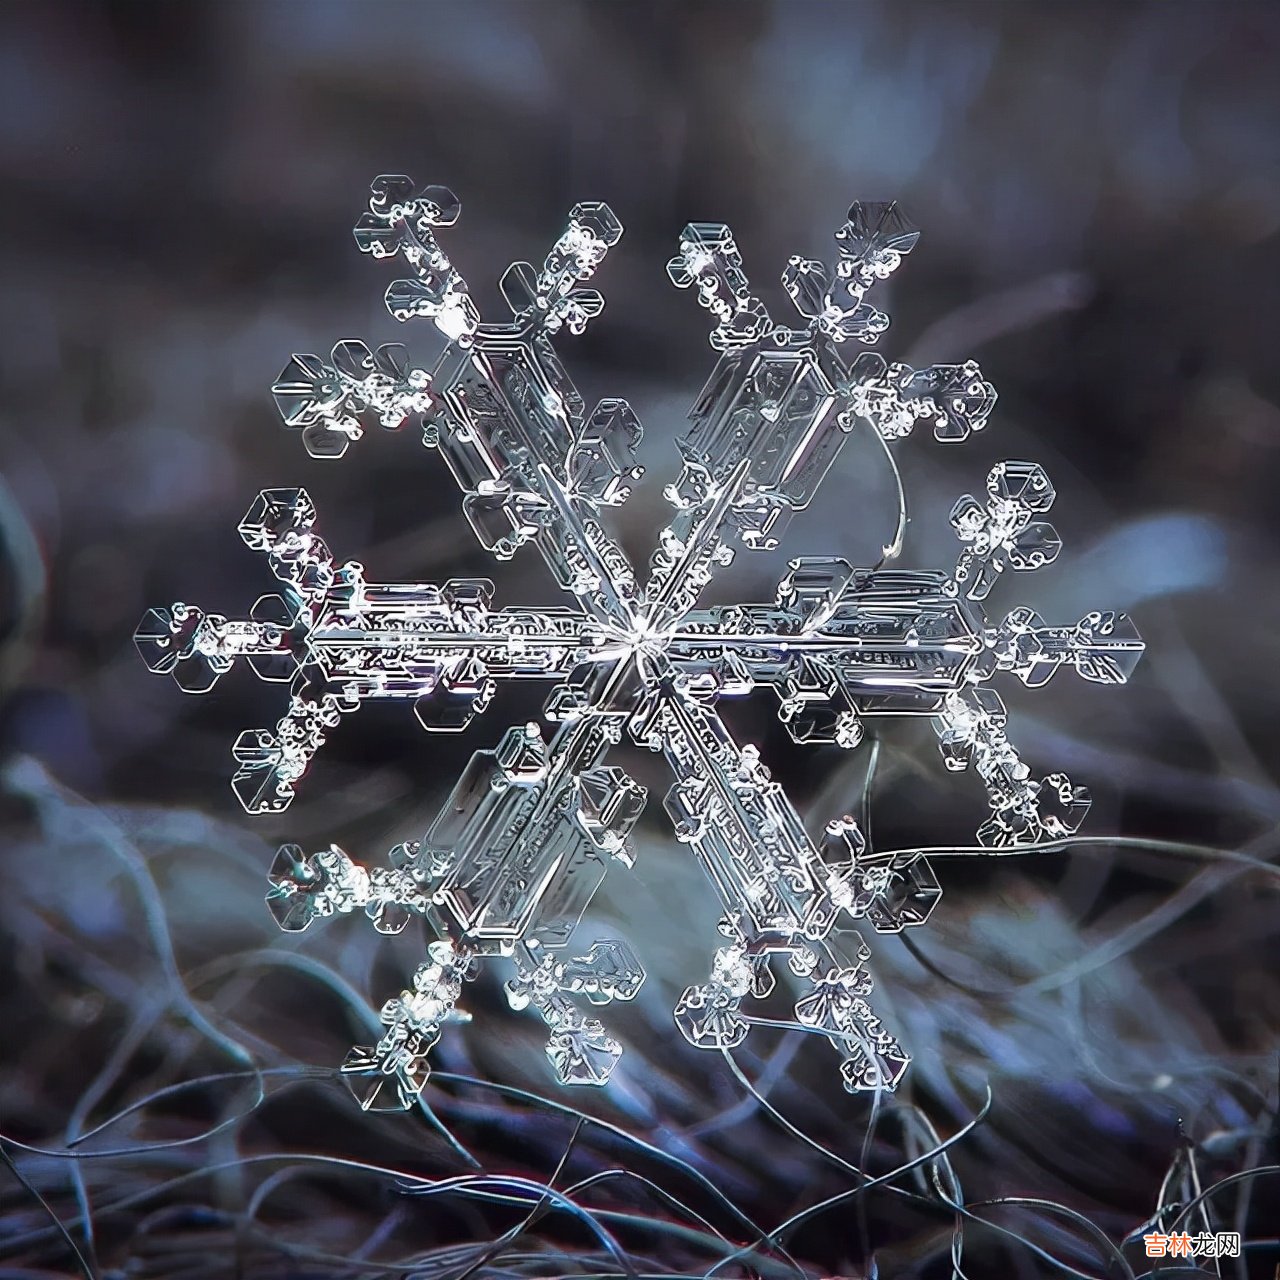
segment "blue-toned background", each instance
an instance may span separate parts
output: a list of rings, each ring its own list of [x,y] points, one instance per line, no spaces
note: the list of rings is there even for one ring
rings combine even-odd
[[[903,1107],[868,1126],[868,1104],[841,1093],[828,1047],[760,1028],[736,1064],[822,1151],[783,1129],[718,1058],[686,1047],[668,1011],[714,950],[714,902],[654,811],[634,874],[614,877],[594,909],[641,952],[651,976],[636,1006],[609,1015],[630,1048],[611,1091],[585,1099],[553,1086],[532,1020],[506,1012],[496,976],[478,983],[475,1024],[446,1034],[438,1065],[588,1109],[670,1158],[583,1127],[556,1187],[614,1168],[642,1173],[713,1224],[702,1227],[636,1179],[613,1175],[573,1199],[646,1221],[600,1218],[643,1272],[704,1272],[718,1231],[740,1244],[752,1234],[694,1175],[699,1173],[761,1226],[859,1183],[842,1160],[882,1173],[959,1130],[993,1093],[990,1116],[949,1153],[965,1199],[1040,1197],[1088,1217],[1112,1243],[1219,1178],[1280,1163],[1276,1137],[1276,878],[1207,851],[1276,856],[1280,482],[1280,9],[1262,3],[461,3],[62,3],[12,3],[0,17],[0,742],[8,765],[0,812],[0,1143],[104,1275],[323,1275],[593,1274],[618,1267],[582,1218],[555,1208],[515,1241],[480,1252],[530,1210],[439,1186],[463,1166],[426,1120],[354,1116],[330,1070],[416,963],[414,939],[380,940],[355,920],[284,942],[260,902],[272,846],[285,837],[371,861],[424,826],[469,754],[538,709],[538,692],[506,692],[462,739],[426,738],[405,706],[369,707],[341,726],[282,819],[246,819],[230,793],[230,742],[241,728],[275,722],[281,691],[237,670],[202,699],[146,674],[128,638],[145,606],[184,598],[235,615],[271,585],[234,526],[260,487],[305,484],[329,544],[382,580],[492,575],[502,602],[560,602],[536,563],[490,564],[463,522],[453,481],[410,435],[370,434],[339,463],[314,462],[280,425],[266,390],[292,351],[324,351],[340,337],[425,343],[382,310],[388,270],[357,252],[348,231],[381,171],[452,186],[464,213],[441,239],[490,316],[507,262],[542,257],[576,200],[607,199],[627,229],[597,277],[608,306],[585,337],[558,344],[585,398],[627,396],[645,425],[646,482],[617,518],[628,551],[642,562],[666,513],[660,488],[678,469],[672,441],[712,362],[705,316],[662,270],[688,220],[729,221],[757,290],[782,315],[779,275],[790,254],[827,258],[850,199],[899,199],[925,235],[879,302],[894,318],[881,349],[914,364],[975,356],[1001,395],[988,430],[959,448],[914,438],[898,450],[912,515],[902,564],[938,568],[955,556],[947,512],[1002,457],[1043,461],[1059,492],[1053,516],[1067,547],[1053,568],[998,586],[995,606],[1029,603],[1054,622],[1103,606],[1132,612],[1150,648],[1131,686],[1109,691],[1062,676],[1040,693],[1007,689],[1011,732],[1036,770],[1064,768],[1094,791],[1093,845],[1038,861],[938,862],[948,892],[913,955],[895,938],[874,938],[877,1005],[916,1057]],[[934,1206],[882,1189],[835,1206],[789,1239],[810,1274],[951,1275],[952,1219],[927,1176],[895,1181]],[[740,558],[713,588],[717,600],[767,598],[790,555],[828,553],[873,563],[894,525],[893,487],[878,449],[855,439],[779,554]],[[873,836],[881,845],[968,844],[983,809],[977,780],[944,773],[927,724],[879,724]],[[441,1082],[431,1105],[483,1167],[546,1182],[564,1153],[573,1119],[477,1087]],[[963,1265],[971,1276],[1062,1274],[1018,1236],[1091,1275],[1107,1275],[1103,1246],[1070,1214],[1008,1206],[972,1210],[1015,1234],[968,1222]],[[870,753],[794,748],[764,701],[732,712],[814,825],[860,804]],[[35,1199],[0,1168],[0,1263],[58,1276],[77,1264]],[[1266,1174],[1231,1184],[1181,1225],[1251,1235],[1256,1275],[1275,1269],[1280,1199]],[[229,1071],[241,1075],[160,1098],[79,1149],[125,1152],[71,1162],[54,1151],[155,1090]],[[274,1071],[260,1106],[245,1062]],[[1148,849],[1107,844],[1108,833],[1166,843]],[[656,759],[628,762],[659,788]]]

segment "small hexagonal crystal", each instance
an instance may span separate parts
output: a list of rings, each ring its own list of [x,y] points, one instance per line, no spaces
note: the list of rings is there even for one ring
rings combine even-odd
[[[622,225],[610,207],[604,202],[593,201],[576,204],[570,214],[570,221],[588,230],[609,246],[616,244],[622,235],[623,229]]]

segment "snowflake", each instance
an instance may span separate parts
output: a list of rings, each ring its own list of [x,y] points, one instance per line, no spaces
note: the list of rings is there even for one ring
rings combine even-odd
[[[340,458],[372,419],[391,431],[415,420],[459,483],[463,512],[482,545],[502,561],[529,545],[576,604],[570,608],[493,608],[490,581],[372,584],[357,561],[338,563],[316,532],[316,509],[303,489],[264,490],[238,528],[283,585],[237,622],[182,603],[146,613],[135,640],[148,666],[201,693],[243,656],[263,679],[289,683],[289,708],[274,729],[245,731],[235,743],[234,791],[249,812],[283,811],[329,730],[367,699],[408,698],[427,730],[459,733],[487,706],[500,680],[550,681],[544,721],[509,728],[493,750],[476,751],[423,839],[394,847],[386,867],[366,870],[336,846],[311,854],[285,844],[270,871],[269,906],[282,929],[299,930],[328,915],[363,910],[381,932],[395,933],[419,915],[437,936],[408,988],[381,1008],[382,1040],[353,1050],[342,1070],[364,1107],[412,1106],[428,1076],[427,1056],[483,957],[505,957],[511,1006],[536,1009],[549,1027],[548,1055],[562,1083],[604,1084],[622,1052],[617,1041],[579,1006],[634,998],[645,974],[627,943],[598,939],[578,955],[572,936],[610,861],[632,866],[630,834],[646,802],[645,789],[606,759],[624,737],[662,755],[674,781],[663,804],[677,834],[708,877],[724,913],[709,977],[680,996],[674,1020],[690,1043],[728,1051],[748,1034],[742,1003],[772,990],[771,957],[783,956],[805,988],[794,1015],[838,1049],[848,1090],[895,1088],[910,1059],[870,1007],[869,951],[849,922],[891,933],[926,922],[941,890],[923,855],[876,855],[850,816],[833,819],[816,842],[754,748],[734,741],[716,704],[768,687],[794,740],[857,747],[866,716],[931,716],[948,769],[975,767],[992,807],[978,838],[990,846],[1033,843],[1075,832],[1090,801],[1063,773],[1035,779],[1006,736],[1004,706],[987,681],[1002,671],[1038,686],[1065,664],[1091,682],[1123,683],[1143,648],[1124,614],[1093,612],[1072,627],[1050,627],[1024,607],[992,626],[979,605],[1003,569],[1030,570],[1053,560],[1061,546],[1052,526],[1032,520],[1055,496],[1041,467],[1008,461],[991,470],[986,504],[966,495],[951,514],[964,549],[949,573],[856,568],[836,556],[793,560],[772,602],[697,608],[703,587],[739,551],[775,548],[790,515],[806,506],[858,424],[893,442],[925,421],[940,441],[956,442],[983,428],[997,398],[974,362],[915,370],[866,350],[890,323],[864,296],[895,271],[918,240],[894,204],[855,204],[839,233],[836,269],[794,257],[782,277],[801,326],[778,325],[751,289],[727,226],[690,224],[667,271],[711,313],[717,362],[678,442],[684,468],[665,493],[675,508],[642,584],[601,514],[625,501],[642,472],[634,457],[642,428],[625,400],[604,399],[589,413],[551,345],[561,328],[580,334],[604,304],[587,282],[623,230],[606,204],[580,203],[540,269],[517,261],[500,280],[513,320],[484,325],[465,283],[435,238],[460,212],[452,192],[383,175],[354,233],[359,247],[377,258],[403,257],[413,272],[385,294],[392,316],[430,319],[449,343],[431,371],[415,366],[403,345],[340,341],[328,359],[296,354],[272,389],[282,416],[315,458]]]

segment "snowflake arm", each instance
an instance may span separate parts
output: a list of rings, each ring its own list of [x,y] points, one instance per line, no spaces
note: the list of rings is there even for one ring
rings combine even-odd
[[[716,952],[709,981],[687,988],[674,1011],[677,1024],[691,1044],[727,1049],[739,1046],[749,1029],[739,1007],[746,996],[764,997],[773,987],[768,955],[809,953],[809,943],[827,938],[842,909],[855,919],[877,905],[879,919],[888,922],[892,914],[869,866],[856,857],[865,847],[850,818],[839,827],[849,859],[829,864],[823,860],[781,787],[773,781],[754,747],[735,744],[720,718],[668,672],[657,671],[652,682],[656,689],[632,726],[634,735],[645,745],[662,752],[675,781],[664,803],[678,838],[692,849],[726,911],[719,929],[732,943]],[[847,1021],[823,1023],[834,1046],[845,1054],[844,1078],[849,1088],[895,1087],[910,1059],[877,1021],[862,997],[871,991],[870,974],[809,969],[803,975],[843,989],[842,983],[856,983],[858,1000],[843,1006]],[[927,909],[914,920],[898,914],[890,928],[924,921]],[[808,996],[796,1005],[797,1018],[805,1024]]]
[[[589,279],[623,231],[607,204],[579,203],[539,271],[518,261],[502,276],[501,289],[515,316],[509,324],[483,325],[465,283],[436,241],[434,228],[455,223],[461,206],[445,188],[429,187],[416,194],[409,178],[385,175],[374,181],[370,208],[354,229],[358,245],[376,258],[403,256],[414,269],[415,279],[394,281],[387,292],[387,307],[396,319],[430,318],[448,343],[431,372],[411,365],[398,343],[371,353],[362,342],[348,340],[335,346],[331,364],[313,355],[295,355],[273,388],[285,424],[302,428],[306,446],[316,457],[339,457],[360,433],[359,414],[371,409],[392,430],[416,415],[424,424],[424,444],[440,450],[464,495],[463,510],[481,544],[502,560],[533,541],[560,585],[602,616],[626,607],[634,595],[634,575],[623,552],[599,522],[599,508],[623,503],[643,471],[634,460],[641,426],[625,400],[603,399],[589,415],[549,340],[563,328],[578,334],[603,308],[602,294],[579,286]]]
[[[314,530],[316,511],[305,489],[263,491],[239,526],[247,546],[264,552],[285,593],[260,597],[246,621],[229,620],[184,603],[148,611],[135,635],[137,645],[151,670],[170,674],[188,692],[206,692],[239,656],[247,659],[261,679],[291,683],[289,707],[274,730],[245,730],[233,750],[240,765],[232,785],[248,812],[280,811],[292,801],[296,784],[340,717],[371,698],[411,700],[421,725],[432,731],[458,732],[487,707],[499,679],[566,677],[607,643],[606,633],[586,616],[566,610],[490,610],[493,587],[486,579],[456,579],[441,585],[426,583],[368,584],[357,561],[339,565]]]

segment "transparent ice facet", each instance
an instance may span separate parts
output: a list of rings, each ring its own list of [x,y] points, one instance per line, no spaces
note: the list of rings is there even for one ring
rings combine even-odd
[[[690,223],[667,272],[710,313],[716,362],[677,439],[681,468],[665,492],[675,511],[657,537],[647,577],[637,572],[606,522],[644,474],[636,459],[642,426],[627,401],[608,397],[589,411],[551,342],[599,317],[605,300],[589,283],[623,230],[606,204],[579,203],[540,265],[514,262],[500,278],[510,319],[485,323],[436,234],[460,216],[452,192],[383,174],[354,230],[361,251],[406,265],[386,296],[396,319],[429,319],[447,343],[428,370],[402,345],[339,341],[326,357],[295,353],[271,390],[282,418],[316,459],[341,458],[373,422],[392,431],[413,420],[458,484],[465,521],[495,559],[540,558],[563,600],[547,608],[497,607],[488,579],[377,583],[358,561],[338,561],[320,535],[317,508],[303,488],[264,489],[238,527],[279,584],[238,621],[182,603],[147,610],[134,637],[144,662],[189,692],[205,692],[242,657],[260,678],[287,686],[281,719],[235,740],[233,790],[250,813],[283,811],[340,718],[371,700],[405,700],[427,732],[476,733],[501,684],[537,680],[547,688],[542,721],[508,727],[469,757],[444,805],[418,838],[394,846],[384,866],[366,868],[341,850],[282,845],[269,872],[268,908],[285,931],[359,910],[384,934],[421,919],[435,940],[405,989],[382,1005],[379,1042],[353,1049],[340,1070],[363,1108],[412,1107],[429,1077],[429,1055],[481,962],[506,964],[508,1002],[544,1019],[549,1063],[564,1084],[604,1085],[623,1049],[586,1009],[636,997],[645,971],[625,940],[576,940],[583,914],[612,863],[633,866],[632,834],[648,794],[610,755],[624,741],[660,754],[669,780],[661,801],[684,855],[698,862],[720,907],[719,936],[705,979],[687,986],[673,1013],[682,1036],[696,1046],[732,1051],[750,1032],[744,1006],[774,990],[776,956],[799,987],[794,1018],[831,1042],[848,1090],[895,1089],[911,1059],[871,1008],[870,953],[853,924],[889,934],[926,923],[942,892],[925,856],[874,851],[851,816],[834,817],[815,840],[754,746],[734,739],[719,702],[768,689],[793,740],[856,748],[870,725],[905,715],[931,718],[946,768],[976,773],[991,805],[978,839],[998,847],[1059,839],[1079,828],[1089,795],[1061,772],[1035,777],[1007,736],[1007,711],[991,681],[1008,673],[1033,688],[1067,665],[1093,684],[1123,684],[1144,647],[1127,616],[1100,610],[1062,627],[1021,606],[989,621],[981,604],[1003,574],[1051,564],[1062,543],[1043,519],[1055,492],[1039,465],[1004,461],[989,472],[985,497],[962,496],[950,515],[963,549],[953,572],[858,567],[835,555],[793,559],[770,600],[702,606],[702,589],[737,555],[775,548],[792,516],[808,506],[853,430],[873,430],[890,445],[923,423],[952,444],[985,427],[997,397],[973,361],[916,370],[870,351],[890,322],[865,296],[898,268],[919,237],[894,204],[854,204],[838,234],[835,266],[794,256],[781,276],[798,327],[776,323],[749,283],[733,233],[722,223]]]

